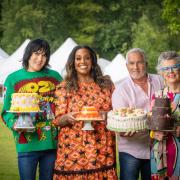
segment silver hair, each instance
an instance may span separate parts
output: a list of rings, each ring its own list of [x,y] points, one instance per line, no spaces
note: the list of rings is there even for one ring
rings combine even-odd
[[[135,53],[133,52],[137,53],[136,52],[142,55],[143,57],[144,62],[147,62],[147,60],[144,50],[140,48],[132,48],[134,49],[130,49],[126,54],[126,65],[128,62],[128,57],[130,53]]]
[[[159,73],[161,68],[162,68],[162,65],[163,61],[168,60],[172,60],[172,59],[176,61],[178,63],[180,63],[180,54],[176,53],[178,52],[172,51],[165,51],[167,52],[162,52],[159,57],[158,59],[158,63],[156,67],[158,73]]]

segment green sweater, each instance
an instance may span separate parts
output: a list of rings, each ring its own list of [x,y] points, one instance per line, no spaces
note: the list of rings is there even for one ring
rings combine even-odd
[[[41,71],[37,72],[29,72],[24,69],[21,69],[13,73],[8,76],[4,84],[4,102],[2,111],[1,115],[3,120],[7,127],[11,129],[13,133],[14,138],[17,152],[24,152],[39,151],[51,149],[56,149],[57,141],[57,130],[55,126],[51,123],[54,116],[55,108],[54,102],[55,94],[54,96],[55,87],[62,79],[58,72],[50,69],[45,69]],[[33,120],[34,125],[36,129],[33,133],[31,132],[18,133],[18,132],[13,130],[14,123],[15,123],[19,115],[15,113],[6,112],[10,109],[11,103],[11,97],[12,93],[28,93],[30,92],[34,92],[39,94],[40,98],[40,109],[43,110],[43,113],[30,113]]]

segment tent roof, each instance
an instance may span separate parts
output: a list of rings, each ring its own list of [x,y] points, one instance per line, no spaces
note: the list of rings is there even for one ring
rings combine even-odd
[[[121,54],[117,54],[116,56],[109,65],[105,67],[104,72],[104,74],[110,75],[113,82],[116,82],[124,78],[129,74],[127,69],[125,59]]]
[[[100,66],[102,71],[104,71],[104,69],[112,62],[108,60],[103,58],[99,58],[97,62]]]
[[[0,65],[5,62],[5,59],[9,57],[9,56],[1,47],[0,50]]]
[[[25,49],[30,40],[28,39],[24,41],[24,42],[10,57],[6,58],[4,63],[0,66],[0,84],[2,84],[6,77],[11,73],[21,68],[22,66],[22,59],[24,52]],[[62,73],[63,70],[67,61],[69,55],[73,48],[77,45],[73,40],[72,38],[68,38],[51,56],[50,58],[50,62],[51,68],[56,70],[60,73]]]
[[[124,57],[120,54],[118,54],[111,62],[103,58],[99,58],[98,60],[98,64],[99,64],[104,74],[110,75],[114,83],[122,79],[128,75],[128,73]],[[63,77],[65,74],[65,65],[67,61],[68,57],[72,50],[78,44],[71,38],[69,38],[51,55],[49,64],[51,65],[51,68],[57,70]],[[21,68],[22,66],[22,61],[21,61],[26,47],[30,40],[26,39],[22,44],[12,55],[7,58],[4,59],[5,62],[2,63],[0,67],[0,84],[2,84],[6,77],[11,73]]]
[[[63,72],[64,67],[65,69],[65,65],[67,61],[69,55],[74,47],[77,46],[76,42],[71,38],[67,38],[65,42],[51,55],[49,64],[50,64],[52,69],[54,69],[60,73],[61,75]]]
[[[1,64],[0,71],[0,84],[3,83],[3,82],[8,75],[13,72],[21,68],[22,66],[22,60],[21,62],[24,52],[24,51],[26,47],[30,40],[28,39],[26,39],[21,45],[12,55],[5,59],[3,63]]]
[[[1,48],[0,49],[0,59],[7,58],[10,56]]]

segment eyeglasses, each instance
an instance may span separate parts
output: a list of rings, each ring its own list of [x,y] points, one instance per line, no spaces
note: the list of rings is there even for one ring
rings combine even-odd
[[[160,68],[160,71],[167,72],[168,72],[171,71],[169,72],[174,71],[178,71],[180,68],[180,63],[178,64],[176,64],[172,66]]]

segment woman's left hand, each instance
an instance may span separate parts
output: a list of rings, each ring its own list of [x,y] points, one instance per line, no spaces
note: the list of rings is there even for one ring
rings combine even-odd
[[[165,135],[165,133],[161,131],[155,131],[154,134],[154,139],[159,140],[157,141],[162,141]]]
[[[76,121],[74,115],[78,114],[76,113],[78,112],[71,112],[66,114],[68,123],[72,124],[72,126],[75,122]]]

